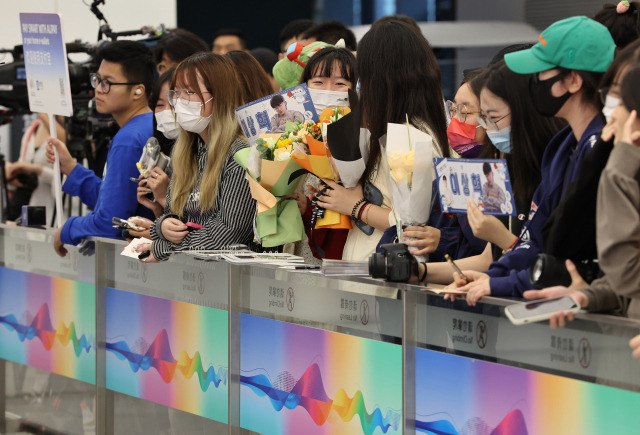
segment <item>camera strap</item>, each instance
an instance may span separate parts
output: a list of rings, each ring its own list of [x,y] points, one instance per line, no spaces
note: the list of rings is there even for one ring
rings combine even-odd
[[[310,239],[316,252],[320,257],[325,258],[325,251],[318,245],[313,236],[315,226],[317,219],[323,218],[325,214],[325,208],[321,207],[317,204],[319,196],[325,194],[330,187],[320,179],[320,182],[323,187],[313,198],[311,202],[312,207],[314,207],[311,218],[310,225]]]

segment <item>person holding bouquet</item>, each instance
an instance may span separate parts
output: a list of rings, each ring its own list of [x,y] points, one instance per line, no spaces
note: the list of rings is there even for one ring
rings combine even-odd
[[[447,139],[440,71],[428,42],[405,24],[398,21],[390,21],[377,24],[363,37],[358,47],[357,68],[361,84],[360,95],[363,124],[370,132],[369,151],[364,172],[357,186],[347,189],[331,181],[326,182],[332,188],[319,197],[318,205],[353,217],[373,227],[375,231],[369,236],[358,228],[350,229],[345,245],[342,258],[346,260],[365,260],[374,252],[384,230],[396,224],[390,197],[390,167],[381,149],[380,139],[387,133],[387,123],[405,124],[408,116],[410,125],[429,134],[433,140],[433,157],[446,157],[450,155]],[[381,205],[374,205],[364,199],[363,187],[369,183],[382,197]],[[427,203],[432,198],[424,198]]]
[[[326,108],[340,107],[348,105],[348,90],[355,88],[357,81],[356,70],[356,59],[352,52],[344,48],[324,47],[312,56],[303,71],[301,76],[300,83],[306,83],[315,106],[319,114]],[[317,193],[320,185],[318,177],[308,174],[297,190],[290,198],[296,200],[302,216],[309,243],[297,242],[294,248],[294,254],[304,257],[307,262],[313,263],[322,258],[335,259],[341,259],[344,245],[348,233],[347,229],[325,229],[321,228],[311,229],[312,217],[314,207],[311,203],[312,195]]]

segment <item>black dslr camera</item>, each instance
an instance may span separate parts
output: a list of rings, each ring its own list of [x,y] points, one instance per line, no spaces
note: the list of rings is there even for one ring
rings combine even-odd
[[[572,279],[565,265],[565,260],[553,256],[549,254],[540,253],[533,259],[530,269],[530,280],[536,287],[541,288],[549,287],[558,285],[565,286],[571,285]],[[589,283],[603,275],[596,260],[583,260],[581,261],[574,261],[577,271],[586,282]]]
[[[369,259],[369,274],[375,278],[383,278],[388,281],[397,282],[406,282],[410,279],[412,274],[418,276],[418,264],[413,255],[410,253],[407,245],[402,243],[392,243],[379,246],[383,253],[373,253]]]

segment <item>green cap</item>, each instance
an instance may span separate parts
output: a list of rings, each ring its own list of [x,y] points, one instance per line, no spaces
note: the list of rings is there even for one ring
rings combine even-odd
[[[559,67],[568,69],[595,72],[605,72],[613,60],[615,44],[611,35],[605,26],[585,16],[576,16],[556,22],[542,32],[537,43],[532,48],[507,54],[504,59],[508,67],[513,71],[520,74],[531,74]]]

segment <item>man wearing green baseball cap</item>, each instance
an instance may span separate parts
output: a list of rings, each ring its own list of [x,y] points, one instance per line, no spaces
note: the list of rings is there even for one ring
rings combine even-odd
[[[555,116],[566,120],[569,125],[555,135],[545,149],[541,166],[542,180],[533,197],[529,218],[514,248],[500,259],[492,264],[487,272],[466,274],[473,281],[459,287],[468,292],[467,301],[473,305],[480,297],[488,295],[497,296],[522,297],[522,292],[535,287],[530,280],[529,269],[533,259],[542,251],[542,228],[563,197],[570,183],[577,178],[584,155],[594,146],[604,126],[604,119],[601,113],[602,107],[597,92],[600,80],[613,59],[615,44],[606,27],[586,17],[578,16],[559,21],[553,24],[540,35],[539,42],[529,49],[507,54],[504,58],[506,64],[513,72],[531,75],[529,90],[535,109],[544,116]],[[587,233],[577,237],[589,237]]]

